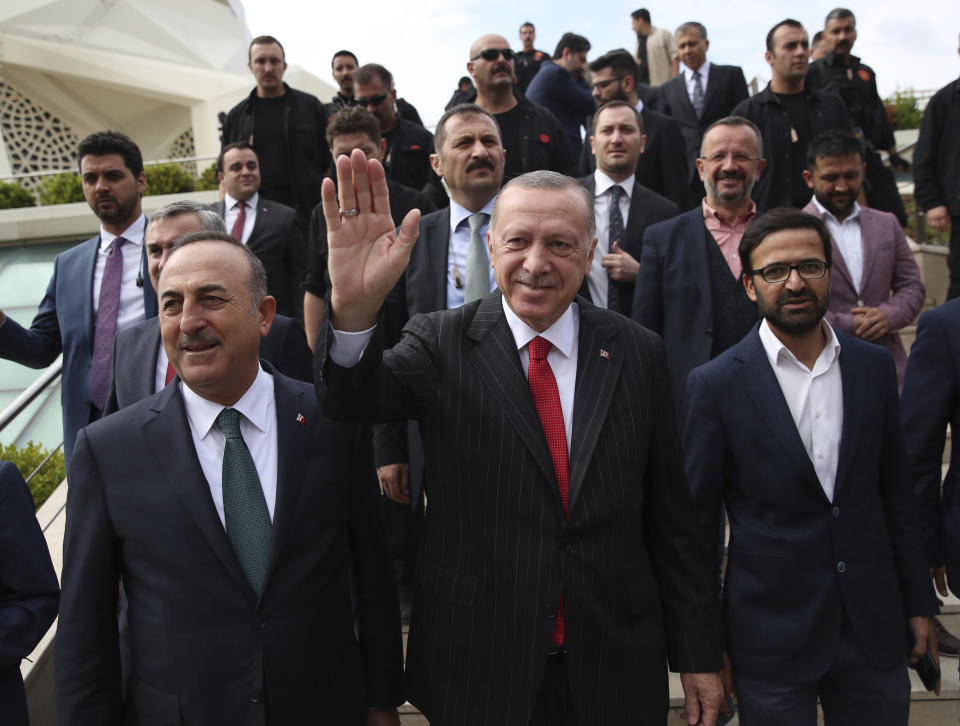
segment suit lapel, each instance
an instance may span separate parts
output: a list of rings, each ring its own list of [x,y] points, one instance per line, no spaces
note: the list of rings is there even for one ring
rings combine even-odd
[[[708,117],[707,111],[712,99],[716,95],[717,87],[720,82],[715,65],[711,63],[709,71],[705,80],[707,85],[704,97],[704,102],[703,107],[704,111],[701,118]]]
[[[834,500],[836,501],[838,491],[847,476],[857,447],[860,429],[859,423],[860,419],[854,412],[866,410],[867,397],[870,393],[866,377],[862,375],[863,367],[858,365],[855,353],[850,352],[851,346],[841,344],[839,359],[842,383],[843,413],[842,430],[834,489]]]
[[[855,296],[859,297],[859,292],[854,285],[848,268],[845,263],[843,256],[838,247],[834,244],[832,249],[833,251],[831,266],[834,270],[834,274],[839,274],[853,292]],[[815,216],[823,222],[823,218],[818,207],[811,201],[802,211]],[[863,231],[861,228],[861,236],[863,239]],[[862,280],[866,280],[865,276],[862,276]]]
[[[149,272],[149,261],[146,252],[146,229],[149,224],[149,219],[147,219],[144,228],[144,238],[142,242],[141,269],[144,311],[144,318],[148,319],[158,315],[158,311],[157,294],[153,287]]]
[[[147,392],[147,396],[155,393],[157,360],[162,343],[159,323],[155,318],[153,327],[146,326],[138,331],[139,340],[136,341],[135,349],[138,359],[135,365],[135,390]]]
[[[428,231],[426,242],[429,248],[428,261],[432,268],[431,274],[434,281],[435,301],[434,310],[443,310],[447,308],[447,279],[448,253],[450,245],[450,214],[448,206],[444,214],[437,215],[434,226]]]
[[[258,197],[258,205],[254,225],[246,244],[251,250],[256,250],[257,246],[257,241],[262,237],[264,229],[266,228],[270,221],[271,208],[263,199]]]
[[[868,282],[875,262],[878,256],[877,251],[880,241],[880,231],[875,223],[877,219],[861,206],[859,218],[861,237],[862,261],[861,284],[860,289],[865,290],[869,288]]]
[[[635,181],[632,191],[626,226],[624,232],[624,238],[621,242],[621,248],[629,253],[639,261],[641,252],[642,236],[637,232],[646,226],[648,208],[645,202],[645,190]]]
[[[693,247],[687,251],[687,256],[691,269],[691,274],[695,281],[705,310],[712,311],[712,284],[707,257],[707,243],[714,243],[709,237],[703,217],[702,208],[697,208],[688,213],[687,223],[693,227],[690,231],[689,238]],[[677,239],[682,239],[686,236],[676,235]]]
[[[758,416],[775,436],[796,467],[821,496],[825,496],[821,485],[803,443],[759,336],[756,326],[737,348],[737,359],[742,365],[737,371],[737,376],[753,404]]]
[[[601,431],[606,420],[612,397],[620,377],[624,354],[617,338],[616,326],[604,312],[593,306],[581,302],[577,367],[573,414],[573,427],[569,457],[570,474],[569,481],[569,511],[572,512]]]
[[[150,442],[157,467],[163,472],[167,483],[184,504],[184,509],[200,530],[226,571],[245,588],[249,586],[217,513],[193,443],[191,431],[178,385],[172,385],[165,388],[155,399],[143,428]]]
[[[74,303],[81,312],[85,321],[84,331],[87,337],[87,345],[86,349],[92,352],[93,348],[93,339],[95,328],[95,319],[92,300],[93,296],[95,267],[101,241],[99,234],[87,242],[92,244],[88,253],[80,258],[80,266],[76,280],[87,280],[89,284],[72,287],[76,292],[79,298]]]
[[[489,296],[482,301],[466,333],[467,337],[477,343],[468,353],[468,357],[484,384],[533,456],[543,473],[553,485],[553,491],[557,493],[558,507],[560,502],[553,462],[542,426],[520,360],[515,341],[502,309],[501,295],[496,293]]]

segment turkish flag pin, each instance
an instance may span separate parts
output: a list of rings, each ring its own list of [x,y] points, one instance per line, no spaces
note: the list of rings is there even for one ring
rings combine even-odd
[[[296,420],[301,426],[305,426],[306,424],[306,420],[302,413],[298,413],[296,419]]]
[[[610,359],[610,355],[608,351],[604,349],[600,348],[600,355],[601,357],[609,360]]]

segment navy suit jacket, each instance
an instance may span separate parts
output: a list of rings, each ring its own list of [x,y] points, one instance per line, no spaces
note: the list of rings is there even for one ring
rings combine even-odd
[[[90,366],[94,338],[93,287],[95,265],[100,239],[98,235],[56,256],[54,270],[45,294],[30,328],[26,329],[8,317],[0,329],[0,356],[33,368],[43,368],[52,364],[61,351],[64,355],[61,392],[65,460],[69,464],[77,432],[91,421],[91,406],[89,388]],[[144,318],[156,317],[157,313],[156,295],[150,282],[146,255],[143,255],[142,280]]]
[[[27,704],[20,669],[21,661],[30,654],[47,631],[57,614],[59,586],[44,536],[36,519],[32,497],[17,467],[12,463],[0,461],[0,712],[4,726],[28,726]]]
[[[118,333],[114,342],[110,388],[103,414],[109,414],[155,393],[157,360],[161,344],[160,326],[157,318],[150,318]],[[296,321],[290,318],[276,314],[268,334],[260,340],[260,358],[271,363],[280,373],[305,382],[312,382],[312,357],[303,330]]]
[[[315,723],[319,703],[330,724],[367,724],[367,706],[389,707],[401,703],[402,647],[397,593],[379,505],[379,490],[370,458],[368,428],[339,425],[322,416],[312,387],[263,367],[273,375],[277,434],[277,486],[268,565],[263,593],[258,597],[246,579],[216,510],[193,443],[179,384],[173,385],[90,425],[79,434],[70,470],[64,550],[63,589],[55,658],[56,701],[59,726],[142,724],[238,724],[257,726]],[[116,605],[121,574],[127,599],[131,651],[130,676],[122,693]]]
[[[756,328],[736,345],[690,374],[687,384],[683,441],[686,473],[698,507],[701,525],[718,579],[721,560],[721,507],[726,505],[730,534],[723,598],[727,646],[735,671],[751,678],[790,683],[815,681],[834,661],[843,621],[852,630],[866,656],[878,667],[890,668],[903,663],[912,645],[906,618],[938,612],[921,545],[912,488],[901,432],[895,366],[888,351],[837,331],[843,394],[843,424],[833,502],[827,499],[806,451]]]
[[[298,220],[296,210],[283,204],[265,199],[260,196],[254,225],[246,245],[263,262],[267,275],[268,293],[277,300],[277,312],[288,317],[302,318],[303,295],[301,285],[305,270],[306,245]],[[220,200],[209,206],[221,217],[225,217],[224,202]]]
[[[942,461],[947,423],[955,431],[960,432],[960,299],[954,299],[924,313],[920,318],[917,328],[917,336],[908,358],[902,394],[902,420],[904,435],[914,477],[928,567],[945,566],[950,587],[955,595],[960,595],[960,468],[960,446],[952,446],[950,465],[941,487]]]
[[[583,78],[576,78],[568,71],[548,58],[544,60],[538,71],[524,92],[529,100],[552,111],[560,123],[572,155],[576,158],[580,155],[582,141],[580,133],[581,127],[597,108],[589,86]]]

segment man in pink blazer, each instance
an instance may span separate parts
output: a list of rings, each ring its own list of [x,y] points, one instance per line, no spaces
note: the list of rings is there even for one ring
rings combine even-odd
[[[864,165],[859,140],[848,130],[830,130],[816,137],[809,146],[804,179],[815,195],[803,210],[821,218],[830,232],[834,244],[833,271],[827,319],[833,327],[884,347],[892,352],[896,365],[898,384],[902,386],[907,354],[897,331],[913,322],[921,310],[925,297],[925,289],[919,270],[899,222],[893,214],[861,206],[856,202],[864,180]]]

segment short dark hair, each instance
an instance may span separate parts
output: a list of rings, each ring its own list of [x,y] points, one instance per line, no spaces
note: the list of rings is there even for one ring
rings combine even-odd
[[[644,123],[642,115],[634,106],[625,101],[619,100],[612,100],[597,109],[593,116],[591,127],[591,135],[595,135],[598,122],[600,116],[603,111],[616,108],[623,107],[631,109],[635,114],[640,133],[642,134],[644,130]]]
[[[635,88],[639,83],[639,73],[636,62],[630,52],[624,49],[614,49],[602,55],[590,62],[588,66],[591,72],[597,72],[610,67],[615,75],[625,76],[629,75],[633,78]]]
[[[789,18],[787,18],[779,22],[771,28],[766,37],[766,47],[768,51],[773,51],[773,40],[776,30],[781,27],[786,26],[795,28],[804,29],[803,25],[799,21]]]
[[[473,103],[464,103],[453,107],[444,113],[438,121],[435,130],[434,146],[437,154],[440,155],[446,136],[446,125],[449,119],[457,115],[474,114],[488,117],[493,123],[501,140],[502,146],[502,135],[498,124],[495,117],[487,110]]]
[[[326,140],[332,151],[335,138],[340,135],[356,133],[362,133],[368,136],[373,143],[379,144],[381,137],[380,125],[377,117],[365,108],[358,106],[348,106],[335,113],[328,121],[326,131]]]
[[[466,83],[473,87],[473,79],[469,76],[462,76],[459,80],[457,86],[459,88],[465,83]]]
[[[651,19],[649,11],[645,8],[641,8],[632,12],[631,17],[635,20],[641,19],[648,23],[651,23]]]
[[[134,141],[128,136],[120,132],[109,130],[105,130],[91,133],[79,143],[77,150],[78,167],[82,162],[83,158],[88,155],[99,156],[110,154],[117,154],[121,156],[126,167],[130,170],[134,177],[138,177],[144,171],[143,158],[140,150]]]
[[[707,31],[704,25],[696,21],[689,21],[678,26],[675,32],[675,36],[678,36],[682,34],[693,32],[697,32],[703,40],[707,40]]]
[[[824,31],[820,30],[815,33],[812,38],[811,43],[812,45],[816,45],[818,43],[823,39],[824,35]]]
[[[791,229],[810,229],[818,234],[822,242],[825,260],[829,267],[832,263],[832,252],[830,234],[819,217],[804,212],[794,207],[781,207],[769,210],[764,214],[755,218],[748,226],[740,242],[738,250],[744,275],[748,275],[753,268],[750,259],[752,252],[769,236],[780,231]]]
[[[756,123],[744,117],[738,116],[728,116],[717,120],[710,125],[704,132],[701,138],[700,152],[702,155],[703,147],[703,141],[714,128],[720,126],[744,126],[749,128],[753,131],[757,138],[758,152],[762,158],[763,154],[763,141],[761,132]]]
[[[217,173],[222,173],[225,154],[230,150],[237,149],[247,149],[253,152],[255,156],[257,156],[256,152],[252,145],[247,141],[236,141],[225,145],[222,147],[217,159],[216,166]]]
[[[846,8],[838,7],[830,11],[825,18],[824,25],[831,20],[837,20],[849,18],[853,18],[855,24],[856,20],[854,13],[850,10]]]
[[[198,242],[211,241],[226,243],[242,250],[250,266],[250,290],[254,314],[258,304],[268,293],[266,272],[263,264],[254,252],[231,235],[224,232],[202,230],[189,233],[175,241],[171,248],[171,256],[184,247]]]
[[[279,40],[272,36],[268,35],[261,35],[252,39],[248,47],[248,63],[252,58],[252,47],[255,45],[264,45],[275,44],[279,46],[281,50],[281,54],[285,63],[285,51]]]
[[[806,158],[807,167],[811,172],[820,158],[830,158],[842,156],[857,155],[863,161],[863,153],[860,140],[853,132],[845,129],[831,129],[820,134],[813,139],[808,146]]]
[[[552,56],[558,60],[562,55],[564,50],[568,49],[573,53],[585,53],[589,51],[591,47],[589,40],[583,36],[570,32],[566,32],[561,37]]]
[[[334,62],[337,57],[346,56],[351,57],[358,66],[359,64],[358,59],[354,53],[346,49],[335,52],[331,58],[331,69]]]
[[[356,85],[368,85],[375,77],[379,78],[386,91],[393,89],[393,76],[384,66],[374,63],[369,63],[360,67],[353,78]]]
[[[523,31],[521,30],[525,27],[529,27],[535,30],[535,28],[534,24],[528,21],[527,21],[523,23],[519,27],[518,31]]]

